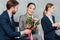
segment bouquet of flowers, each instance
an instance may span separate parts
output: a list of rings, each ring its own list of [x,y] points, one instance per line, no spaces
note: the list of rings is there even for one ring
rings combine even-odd
[[[26,26],[27,24],[26,29],[32,30],[30,31],[34,30],[35,25],[39,25],[40,23],[39,24],[39,19],[30,17],[29,16],[26,20]],[[33,39],[32,33],[28,34],[28,35],[30,39],[30,40],[34,40]]]
[[[26,24],[30,25],[26,27],[26,28],[30,29],[34,27],[34,25],[39,25],[40,23],[39,24],[39,19],[30,17],[29,16],[26,20]]]

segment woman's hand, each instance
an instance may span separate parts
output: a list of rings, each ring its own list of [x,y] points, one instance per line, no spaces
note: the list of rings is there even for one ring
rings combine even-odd
[[[33,30],[37,28],[39,26],[34,24],[34,27],[31,29]]]
[[[24,28],[28,29],[26,28],[30,29],[31,27],[31,25],[30,24],[26,24],[26,27]]]
[[[38,21],[39,21],[39,19],[35,17],[31,19],[34,21],[34,27],[31,29],[33,30],[37,28],[39,26],[35,23]]]
[[[31,19],[36,23],[39,19],[35,17],[33,18]]]
[[[52,25],[53,27],[57,27],[58,25],[58,23],[53,23]]]

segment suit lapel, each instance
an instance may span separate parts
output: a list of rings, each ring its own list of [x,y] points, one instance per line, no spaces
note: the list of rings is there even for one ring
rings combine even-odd
[[[8,12],[6,10],[7,17],[10,24],[11,24],[10,18]]]
[[[55,22],[54,16],[53,15],[52,18],[54,24]],[[52,24],[49,18],[46,16],[47,17],[47,21],[48,21]]]
[[[50,21],[48,22],[52,24],[49,18],[46,16],[47,20],[48,21]]]
[[[52,17],[53,23],[55,23],[55,19],[53,15]]]

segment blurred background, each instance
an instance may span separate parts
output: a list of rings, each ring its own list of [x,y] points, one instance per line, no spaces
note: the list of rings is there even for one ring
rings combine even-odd
[[[56,18],[56,21],[59,22],[60,22],[60,1],[58,0],[17,0],[20,4],[19,5],[19,9],[17,13],[16,14],[14,19],[16,20],[14,21],[19,21],[19,16],[25,14],[26,12],[26,8],[28,3],[32,2],[36,4],[36,9],[34,15],[35,15],[40,19],[41,19],[44,9],[45,5],[48,3],[53,3],[55,6],[55,10],[54,14]],[[6,4],[8,0],[0,0],[0,15],[5,9],[6,11]]]
[[[54,15],[56,18],[56,22],[60,22],[60,0],[17,0],[19,3],[19,7],[18,11],[15,15],[15,18],[14,16],[15,21],[19,22],[19,18],[21,14],[22,15],[26,13],[26,8],[28,3],[32,2],[36,4],[36,9],[34,15],[40,19],[42,18],[44,9],[46,4],[49,3],[53,3],[55,7],[55,10]],[[1,15],[3,11],[6,10],[6,4],[8,0],[0,0],[0,13]],[[42,27],[40,27],[39,30],[39,35],[40,33],[42,40],[44,36],[43,34]],[[60,35],[60,30],[57,30],[56,33]],[[41,26],[40,24],[39,26]],[[42,34],[42,35],[41,36],[41,34]],[[39,36],[39,38],[40,38],[40,37]]]

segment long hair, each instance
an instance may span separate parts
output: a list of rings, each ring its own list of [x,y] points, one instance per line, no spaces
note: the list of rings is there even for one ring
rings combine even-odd
[[[50,7],[55,6],[51,3],[47,3],[47,4],[44,11],[43,12],[43,16],[45,16],[47,11],[48,11],[48,8],[52,8]]]

